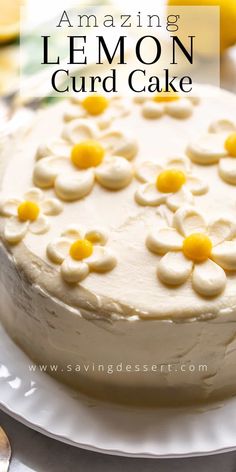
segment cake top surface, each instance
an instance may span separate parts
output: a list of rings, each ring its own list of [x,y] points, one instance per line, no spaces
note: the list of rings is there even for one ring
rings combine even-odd
[[[75,308],[81,307],[117,318],[122,317],[176,319],[212,316],[233,308],[236,302],[236,170],[235,117],[236,97],[224,91],[216,92],[209,88],[209,98],[206,93],[198,99],[154,100],[148,97],[100,99],[93,103],[89,98],[85,103],[78,99],[61,102],[37,113],[29,128],[6,147],[2,176],[1,205],[1,232],[3,241],[32,281],[63,302]]]

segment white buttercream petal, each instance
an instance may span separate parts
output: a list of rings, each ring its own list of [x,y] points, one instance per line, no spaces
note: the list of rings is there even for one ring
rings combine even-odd
[[[60,237],[48,244],[47,249],[47,255],[49,259],[53,262],[57,264],[61,264],[67,256],[68,256],[71,244],[71,239],[69,238],[64,237]]]
[[[142,104],[146,102],[148,100],[150,100],[150,94],[146,93],[147,94],[140,94],[134,95],[133,100],[134,103],[138,104]]]
[[[14,198],[8,198],[10,199],[2,200],[0,202],[0,214],[3,216],[17,216],[17,209],[19,205],[20,205],[22,201],[20,199]]]
[[[97,123],[100,129],[103,130],[107,128],[111,125],[114,120],[114,119],[125,116],[130,113],[130,105],[128,108],[127,101],[122,97],[116,96],[115,98],[114,96],[110,98],[109,102],[109,106],[102,113],[95,117]]]
[[[65,260],[63,262],[61,266],[61,274],[64,280],[69,283],[77,283],[82,281],[89,273],[89,267],[87,263],[82,261],[77,261],[73,259],[69,256],[67,256]]]
[[[113,269],[117,263],[117,260],[115,256],[111,250],[102,246],[94,246],[92,255],[88,258],[84,259],[89,266],[92,271],[99,272],[105,272],[109,271]]]
[[[73,93],[69,98],[70,103],[73,104],[78,105],[76,106],[81,106],[85,112],[86,114],[86,110],[82,106],[82,102],[85,97],[85,95],[81,93],[82,94],[78,93],[80,94],[76,93]],[[87,95],[88,97],[88,94]]]
[[[158,206],[166,202],[167,198],[169,194],[167,194],[159,192],[155,184],[153,183],[146,183],[142,185],[140,185],[135,194],[135,198],[137,203],[144,206]]]
[[[165,104],[165,110],[167,114],[175,118],[181,119],[185,119],[192,115],[193,111],[193,106],[190,100],[184,98],[178,100],[169,102]]]
[[[230,133],[235,131],[236,129],[236,123],[235,125],[232,121],[225,119],[221,119],[223,120],[218,120],[211,123],[208,131],[211,133]]]
[[[48,188],[53,187],[56,178],[60,173],[64,174],[67,170],[72,168],[72,164],[68,158],[62,157],[51,156],[51,157],[44,158],[38,161],[34,167],[33,176],[33,180],[35,185],[43,188]]]
[[[167,197],[166,202],[167,205],[170,210],[175,211],[182,206],[188,204],[192,204],[194,200],[192,193],[185,187],[187,186],[183,186],[178,192],[174,193]]]
[[[209,187],[207,183],[197,177],[196,177],[193,175],[188,175],[186,185],[187,189],[189,189],[193,195],[202,195],[208,192]]]
[[[123,157],[116,156],[112,156],[107,158],[104,163],[99,166],[95,169],[95,175],[98,182],[104,187],[111,190],[118,190],[123,188],[127,186],[131,181],[133,176],[133,172],[131,164]]]
[[[78,200],[84,197],[90,193],[93,187],[94,183],[94,173],[91,169],[86,171],[76,172],[68,174],[61,174],[56,178],[54,188],[55,186],[55,191],[58,197],[65,201],[73,201]]]
[[[68,157],[70,154],[70,148],[69,143],[60,138],[53,141],[40,145],[37,150],[36,156],[36,160],[43,159],[41,158],[52,156]]]
[[[85,119],[84,120],[80,119],[75,119],[77,120],[73,120],[67,124],[65,126],[62,133],[63,138],[69,141],[70,143],[75,144],[81,141],[89,139],[98,139],[99,135],[99,130],[95,123],[92,122]]]
[[[40,215],[34,222],[30,222],[29,227],[30,232],[34,234],[43,234],[47,232],[49,230],[50,226],[49,221],[47,217],[43,215]]]
[[[64,113],[63,118],[65,122],[69,122],[76,119],[83,118],[85,117],[86,113],[85,109],[84,109],[80,106],[72,104],[68,104],[66,108]]]
[[[122,117],[126,116],[130,114],[130,101],[128,100],[123,97],[113,97],[113,99],[111,99],[111,105],[108,111],[110,111],[112,118],[113,119],[118,117]]]
[[[216,163],[223,157],[227,157],[227,152],[224,146],[226,137],[225,134],[217,134],[210,133],[198,138],[194,141],[188,145],[186,152],[189,157],[192,161],[202,165],[207,165]]]
[[[159,277],[162,282],[168,285],[175,286],[183,284],[187,280],[191,273],[193,265],[192,261],[185,258],[182,252],[170,252],[166,254],[166,255],[162,257],[159,263],[157,272]]]
[[[235,240],[233,241],[225,241],[222,243],[213,248],[212,253],[212,259],[224,269],[230,271],[235,271],[236,269],[236,242]]]
[[[8,220],[6,222],[4,229],[4,237],[6,241],[12,244],[15,244],[19,242],[23,239],[27,232],[29,226],[29,222],[21,222],[18,218],[13,216]]]
[[[30,188],[27,192],[25,192],[24,196],[24,200],[27,200],[32,201],[36,203],[40,203],[42,200],[44,196],[43,192],[40,189],[33,187],[34,188]]]
[[[111,109],[107,109],[107,110],[100,114],[95,117],[94,118],[100,130],[102,131],[109,127],[111,124],[114,118],[114,114]]]
[[[163,116],[164,112],[164,106],[154,101],[149,100],[145,102],[142,107],[142,114],[145,118],[150,119],[157,119]]]
[[[213,246],[215,246],[226,240],[231,239],[236,235],[236,224],[232,221],[226,218],[222,217],[210,225],[209,226],[208,233],[211,240],[213,244]]]
[[[163,170],[162,167],[154,162],[150,161],[145,161],[136,167],[135,171],[135,175],[137,179],[144,183],[149,182],[156,182],[157,177],[159,173]]]
[[[219,265],[212,261],[213,260],[208,259],[208,260],[199,264],[195,264],[192,276],[192,285],[195,291],[201,295],[208,297],[219,295],[224,289],[226,284],[226,276],[224,271]]]
[[[194,106],[198,105],[201,101],[200,97],[198,96],[188,96],[188,100],[190,100],[190,101]]]
[[[189,173],[191,170],[192,166],[191,162],[187,157],[182,156],[180,157],[169,158],[166,166],[168,168],[174,168]]]
[[[102,144],[108,153],[119,156],[123,157],[129,160],[133,159],[137,153],[138,147],[137,140],[119,130],[111,130],[101,135],[100,140]]]
[[[77,240],[78,239],[83,239],[84,237],[84,231],[82,227],[76,224],[73,224],[69,226],[60,234],[64,237],[69,238],[73,241]]]
[[[93,228],[86,232],[84,238],[88,240],[94,244],[105,245],[108,239],[108,234],[105,230],[97,228]]]
[[[193,233],[202,232],[204,233],[207,232],[207,225],[205,220],[202,214],[200,213],[193,207],[186,206],[178,209],[173,218],[173,225],[181,235],[187,236]]]
[[[231,185],[236,185],[236,158],[234,157],[227,157],[229,158],[224,158],[220,160],[219,165],[219,173],[222,179],[228,183],[233,184]]]
[[[59,214],[63,211],[63,206],[61,202],[58,199],[54,198],[47,198],[43,200],[41,204],[41,208],[42,212],[46,215],[53,216],[55,216]]]
[[[146,244],[149,250],[155,253],[160,254],[164,254],[169,251],[177,251],[182,249],[183,242],[183,238],[175,229],[171,228],[163,228],[158,231],[154,231],[149,234],[146,240]]]
[[[138,144],[136,140],[127,136],[125,136],[122,143],[118,146],[113,149],[112,154],[115,155],[121,156],[127,159],[128,160],[132,160],[136,155],[138,151]]]

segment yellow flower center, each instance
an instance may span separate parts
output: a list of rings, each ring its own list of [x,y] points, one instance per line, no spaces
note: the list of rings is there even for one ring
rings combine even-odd
[[[28,221],[35,221],[38,217],[40,212],[40,208],[39,207],[35,202],[29,201],[24,201],[19,205],[17,210],[18,212],[18,216],[19,220],[23,222]]]
[[[93,244],[89,241],[85,239],[79,239],[81,240],[77,240],[71,245],[70,250],[70,255],[74,260],[78,260],[79,261],[84,259],[90,256],[93,252]]]
[[[234,132],[229,135],[225,142],[225,148],[231,157],[236,157],[236,132]]]
[[[173,95],[172,95],[168,92],[164,93],[159,93],[155,95],[154,94],[153,101],[158,102],[168,102],[175,101],[180,99],[179,95],[177,93]]]
[[[202,262],[208,259],[211,255],[212,247],[212,243],[209,237],[206,235],[202,233],[194,233],[184,239],[183,246],[183,252],[186,257],[191,260],[195,262]]]
[[[86,169],[92,167],[98,166],[103,160],[105,153],[103,146],[98,142],[94,140],[86,140],[74,145],[71,152],[71,160],[75,166],[81,169]]]
[[[163,171],[158,175],[156,183],[157,188],[160,192],[165,193],[174,193],[178,191],[184,185],[186,181],[186,178],[185,173],[177,169],[168,169]]]
[[[91,115],[95,115],[94,116],[102,114],[107,108],[109,105],[109,100],[105,97],[101,95],[91,95],[87,97],[82,101],[82,105],[87,112]]]

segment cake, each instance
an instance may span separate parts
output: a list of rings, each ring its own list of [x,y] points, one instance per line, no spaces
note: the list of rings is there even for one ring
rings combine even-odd
[[[30,358],[29,364],[46,365],[45,371],[81,392],[106,400],[145,405],[169,405],[208,402],[234,395],[236,391],[234,372],[236,357],[236,100],[234,95],[208,87],[199,88],[199,97],[163,96],[108,97],[99,96],[73,97],[36,112],[29,128],[14,136],[4,148],[1,167],[0,233],[1,237],[0,316],[6,331]]]

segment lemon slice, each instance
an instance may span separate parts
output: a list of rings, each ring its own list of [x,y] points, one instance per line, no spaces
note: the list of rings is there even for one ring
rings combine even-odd
[[[168,6],[220,6],[220,30],[221,36],[220,40],[221,52],[223,52],[229,47],[230,47],[236,43],[236,30],[235,26],[236,20],[236,0],[168,0]],[[202,37],[203,39],[200,52],[204,55],[211,50],[211,45],[207,44],[207,42],[215,42],[215,32],[213,28],[212,31],[209,27],[209,22],[206,18],[206,22],[203,21],[201,26],[202,28]],[[193,12],[196,21],[196,16],[195,12]],[[205,38],[208,38],[206,42]]]
[[[0,43],[6,42],[15,39],[19,34],[20,12],[20,7],[23,1],[19,0],[0,0]]]

